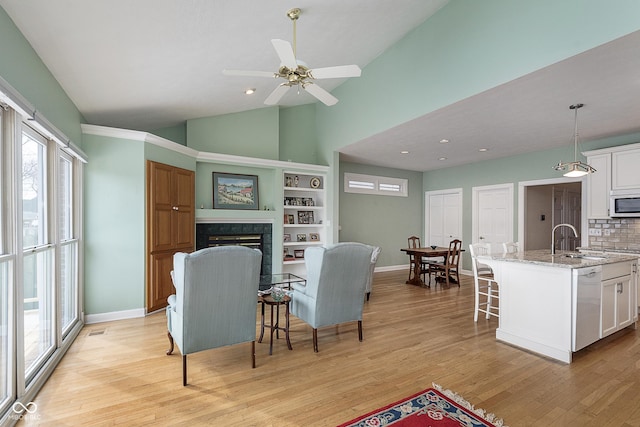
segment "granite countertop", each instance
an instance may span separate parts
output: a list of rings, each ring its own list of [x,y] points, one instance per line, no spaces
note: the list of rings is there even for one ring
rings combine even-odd
[[[640,249],[626,248],[607,248],[585,247],[581,247],[577,249],[580,250],[596,252],[619,253],[633,254],[637,254],[639,257],[640,255]]]
[[[548,248],[543,250],[537,250],[527,251],[509,254],[495,254],[480,256],[479,254],[478,259],[487,258],[503,261],[512,262],[516,262],[562,268],[580,268],[608,264],[625,261],[637,260],[636,256],[624,255],[604,254],[595,256],[591,256],[575,252],[559,251],[553,256]],[[573,256],[583,256],[581,257],[571,257]]]

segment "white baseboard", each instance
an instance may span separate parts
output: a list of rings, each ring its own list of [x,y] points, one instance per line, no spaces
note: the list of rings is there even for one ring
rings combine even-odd
[[[403,265],[388,266],[380,267],[375,267],[374,272],[385,272],[389,271],[406,270],[408,271],[409,266],[410,265],[407,264]]]
[[[119,320],[142,317],[146,316],[145,315],[145,308],[139,308],[137,309],[126,310],[120,311],[103,313],[95,314],[89,314],[84,316],[84,324],[91,324]]]

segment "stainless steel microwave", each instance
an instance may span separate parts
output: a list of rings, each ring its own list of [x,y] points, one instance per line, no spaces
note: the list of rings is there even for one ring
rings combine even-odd
[[[610,192],[610,208],[609,215],[612,217],[640,217],[640,189],[636,190],[615,190]]]

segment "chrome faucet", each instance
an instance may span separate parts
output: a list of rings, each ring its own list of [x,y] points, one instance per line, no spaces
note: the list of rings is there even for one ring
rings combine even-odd
[[[574,237],[578,238],[578,234],[576,229],[573,225],[564,223],[556,225],[552,230],[551,237],[551,253],[555,255],[555,239],[554,237],[556,229],[563,226],[569,227],[573,232],[574,233]]]

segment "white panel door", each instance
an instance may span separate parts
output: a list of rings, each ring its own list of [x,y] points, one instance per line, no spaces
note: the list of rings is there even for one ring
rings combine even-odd
[[[426,246],[435,245],[444,247],[448,247],[450,241],[454,239],[462,239],[462,189],[450,189],[448,190],[434,191],[425,193],[425,240],[422,245]]]
[[[472,197],[473,201],[472,214],[472,221],[473,225],[472,236],[473,242],[491,243],[493,252],[501,252],[501,243],[506,242],[513,241],[513,184],[505,184],[503,185],[481,187],[474,187]]]

